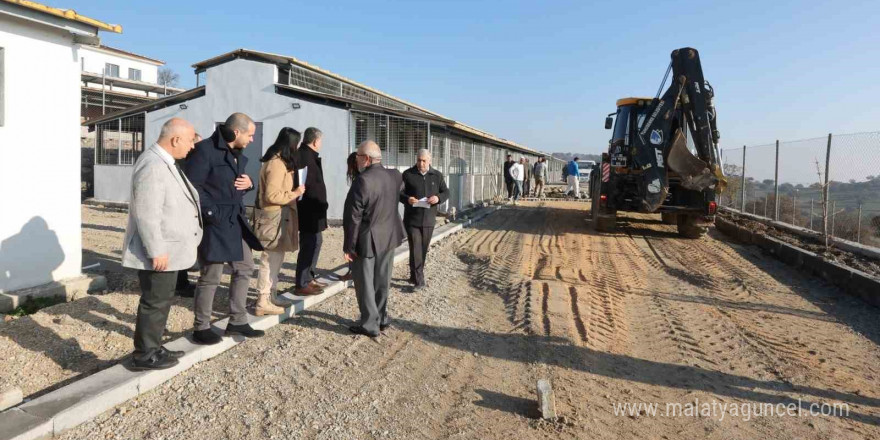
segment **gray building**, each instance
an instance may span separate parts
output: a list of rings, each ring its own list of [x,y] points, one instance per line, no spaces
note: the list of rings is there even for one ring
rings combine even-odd
[[[132,166],[142,150],[157,138],[161,125],[171,117],[181,117],[193,123],[199,133],[206,137],[232,112],[244,112],[256,120],[257,128],[254,141],[244,152],[249,158],[248,172],[254,181],[258,181],[259,159],[283,127],[290,126],[302,132],[309,126],[319,127],[324,133],[322,155],[330,205],[329,218],[340,219],[348,186],[345,176],[347,155],[363,140],[373,139],[381,146],[385,166],[403,170],[412,166],[418,149],[427,148],[432,151],[434,167],[444,173],[452,195],[442,210],[454,207],[460,210],[503,193],[502,165],[506,155],[530,158],[532,164],[538,156],[546,156],[551,166],[551,181],[560,181],[563,161],[552,159],[549,155],[495,136],[291,57],[240,49],[194,64],[199,84],[196,88],[178,94],[89,121],[89,130],[96,130],[94,197],[97,201],[128,202]]]

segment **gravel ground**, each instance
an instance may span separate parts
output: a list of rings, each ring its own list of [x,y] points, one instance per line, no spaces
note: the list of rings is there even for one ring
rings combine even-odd
[[[65,434],[63,438],[151,439],[252,438],[366,439],[441,438],[445,439],[618,438],[758,438],[777,439],[878,438],[880,421],[880,391],[877,387],[880,333],[876,310],[755,250],[729,242],[714,232],[698,240],[684,240],[653,216],[622,215],[619,233],[596,234],[586,230],[585,203],[526,203],[502,210],[431,250],[426,273],[430,289],[413,293],[400,281],[408,276],[402,264],[395,268],[391,305],[394,327],[375,340],[351,335],[346,328],[358,314],[351,289],[268,331],[265,338],[248,341],[188,371],[160,387]],[[709,416],[652,416],[643,411],[615,414],[615,403],[714,403],[732,405],[788,404],[799,400],[805,403],[846,403],[850,411],[844,417]],[[552,380],[559,418],[539,421],[533,388],[540,377]]]
[[[108,292],[84,296],[76,301],[45,308],[34,314],[7,322],[0,321],[0,372],[0,390],[12,386],[21,388],[25,396],[31,398],[113,365],[131,353],[135,319],[139,294],[136,271],[121,268],[119,261],[127,216],[125,212],[103,207],[82,206],[83,236],[83,267],[100,262],[100,267],[85,272],[104,275],[108,280]],[[167,325],[166,340],[176,339],[192,328],[192,298],[174,297]],[[342,265],[342,229],[333,226],[324,232],[323,250],[319,259],[319,270],[333,269]],[[288,253],[280,277],[280,288],[289,289],[293,287],[296,253]],[[215,300],[215,318],[225,317],[228,310],[227,290],[221,286]],[[197,272],[190,272],[190,280],[194,282],[198,276]],[[256,279],[251,282],[253,297]],[[228,273],[224,278],[224,283],[229,281]]]

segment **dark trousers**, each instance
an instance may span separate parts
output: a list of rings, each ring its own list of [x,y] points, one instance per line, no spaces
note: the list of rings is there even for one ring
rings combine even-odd
[[[387,311],[387,307],[393,264],[393,258],[394,250],[392,249],[387,252],[368,258],[357,258],[352,262],[353,277],[357,300],[361,316],[359,325],[370,332],[379,332],[379,326],[391,323]]]
[[[166,323],[175,289],[177,278],[177,272],[159,272],[139,269],[138,274],[141,292],[141,296],[138,307],[134,337],[134,359],[139,360],[147,360],[161,345],[161,340],[165,330]]]
[[[231,265],[232,273],[229,289],[230,324],[237,325],[243,325],[248,323],[246,308],[246,302],[251,278],[255,267],[252,252],[247,243],[243,241],[243,260],[224,263],[211,263],[200,260],[200,275],[196,288],[194,299],[194,325],[196,330],[205,330],[210,328],[213,309],[213,304],[216,291],[219,286],[226,264]]]
[[[315,278],[318,260],[322,244],[322,233],[299,232],[299,251],[296,264],[296,288],[306,287]]]
[[[415,285],[425,285],[424,270],[424,266],[433,233],[434,227],[421,227],[407,226],[406,229],[408,239],[409,251],[409,257],[410,279]]]
[[[505,183],[507,194],[507,198],[511,198],[513,195],[514,181],[512,180],[508,180],[510,181],[505,181]]]
[[[526,178],[523,183],[523,194],[521,194],[525,197],[528,197],[530,193],[530,179]]]

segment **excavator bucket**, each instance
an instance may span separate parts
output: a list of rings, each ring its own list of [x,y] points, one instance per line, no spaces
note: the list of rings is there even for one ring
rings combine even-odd
[[[667,159],[668,168],[680,175],[682,179],[681,185],[687,189],[700,191],[714,184],[718,181],[716,175],[711,172],[707,163],[693,155],[687,147],[685,139],[680,130],[677,130],[674,137]]]

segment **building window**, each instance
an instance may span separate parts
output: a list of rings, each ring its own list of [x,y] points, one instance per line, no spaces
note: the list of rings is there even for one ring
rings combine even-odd
[[[114,77],[119,77],[119,66],[114,64],[108,63],[106,63],[104,72],[105,76]]]
[[[128,71],[128,77],[130,80],[141,81],[141,70],[137,69],[129,68]]]

